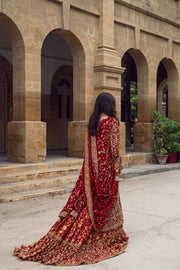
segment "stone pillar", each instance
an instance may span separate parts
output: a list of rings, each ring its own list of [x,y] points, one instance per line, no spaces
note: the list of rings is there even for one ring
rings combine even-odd
[[[148,67],[145,57],[139,51],[135,51],[133,56],[135,60],[137,68],[137,75],[138,81],[137,83],[138,87],[137,91],[138,95],[137,116],[138,122],[134,124],[134,151],[139,152],[148,152],[153,150],[153,146],[151,137],[152,133],[153,119],[153,113],[156,109],[156,93],[157,89],[156,80],[156,70],[152,65]]]
[[[135,123],[134,126],[134,151],[139,152],[149,152],[153,150],[153,145],[152,141],[151,136],[153,133],[153,123]]]
[[[117,115],[120,120],[121,118],[121,76],[125,69],[121,67],[121,58],[119,54],[114,47],[114,0],[101,0],[101,7],[100,26],[99,45],[96,52],[94,69],[95,75],[95,98],[102,92],[108,92],[112,94],[116,99],[116,103]],[[121,155],[125,155],[125,127],[124,123],[120,122],[120,137],[121,145],[120,149]]]
[[[99,21],[99,38],[98,47],[96,52],[94,65],[95,83],[94,93],[95,97],[100,93],[106,91],[112,93],[115,98],[117,103],[117,108],[118,116],[120,119],[121,109],[121,75],[124,70],[121,66],[121,59],[118,53],[114,48],[114,0],[100,0],[101,5],[100,7],[101,13]],[[85,131],[87,122],[83,120],[86,116],[84,116],[84,111],[86,115],[87,106],[84,100],[83,92],[78,89],[78,93],[75,93],[74,101],[74,105],[73,116],[74,121],[69,122],[68,129],[68,155],[71,156],[80,156],[80,157],[84,155],[84,147]],[[79,78],[76,76],[76,70],[79,74],[79,69],[80,68],[76,69],[76,61],[78,61],[79,57],[73,59],[75,64],[74,75],[74,79]],[[125,131],[122,124],[120,127],[122,138],[124,138]],[[123,145],[121,145],[121,149],[122,155],[124,150]],[[83,62],[81,61],[81,67]],[[83,83],[82,86],[86,86]],[[73,84],[76,85],[76,82]]]
[[[41,56],[41,50],[37,48],[26,48],[26,54],[24,48],[20,51],[18,46],[15,42],[13,49],[13,71],[14,69],[13,78],[13,121],[8,123],[8,161],[15,162],[20,162],[24,163],[41,161],[46,159],[46,123],[41,122]]]
[[[12,121],[8,123],[8,160],[14,162],[20,162],[24,163],[44,161],[46,158],[46,123],[37,121]]]
[[[102,92],[106,92],[110,93],[114,96],[116,100],[116,104],[117,114],[118,118],[121,119],[121,92],[122,88],[120,87],[121,83],[121,75],[124,71],[124,68],[121,67],[121,60],[116,50],[103,47],[105,48],[98,48],[96,55],[95,62],[94,70],[95,72],[95,96],[97,96]],[[124,123],[120,122],[120,131],[121,151],[121,155],[125,155],[125,127]]]
[[[87,124],[87,121],[83,120],[85,121],[73,121],[68,123],[68,156],[77,157],[84,157],[85,143],[85,136]]]
[[[77,157],[84,157],[85,143],[85,136],[87,128],[87,121],[73,121],[68,123],[68,156]],[[124,122],[120,122],[119,130],[120,132],[120,153],[121,155],[125,155],[125,124]]]
[[[105,47],[114,48],[114,0],[100,0],[101,3],[100,8],[101,13],[99,25],[100,25],[99,42],[99,47],[103,46]]]

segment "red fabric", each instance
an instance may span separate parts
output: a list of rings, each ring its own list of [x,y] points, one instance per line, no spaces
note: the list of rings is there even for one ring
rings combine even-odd
[[[24,260],[36,261],[44,264],[67,265],[74,265],[94,263],[115,256],[124,252],[128,242],[128,238],[125,233],[122,227],[123,221],[119,197],[118,196],[118,183],[116,180],[120,166],[119,149],[119,132],[117,120],[109,118],[101,121],[100,126],[100,132],[97,137],[92,138],[88,135],[86,139],[86,151],[84,161],[80,175],[66,205],[60,213],[59,218],[46,235],[32,245],[28,246],[21,246],[21,248],[15,248],[14,254]]]
[[[106,219],[108,213],[115,201],[117,197],[118,187],[118,181],[116,181],[117,172],[115,167],[115,163],[119,158],[119,131],[117,119],[112,118],[102,120],[100,124],[100,130],[99,134],[96,138],[97,150],[97,155],[99,167],[98,170],[98,176],[94,167],[92,154],[91,149],[91,138],[88,133],[88,142],[89,164],[89,171],[91,188],[91,192],[93,207],[93,214],[95,226],[100,231],[104,226]]]

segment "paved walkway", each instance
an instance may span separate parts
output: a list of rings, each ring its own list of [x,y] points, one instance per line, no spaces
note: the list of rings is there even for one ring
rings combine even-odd
[[[0,261],[2,270],[49,270],[53,269],[76,270],[89,270],[93,269],[100,270],[161,270],[180,270],[180,170],[176,168],[170,171],[158,173],[154,171],[150,174],[133,177],[129,175],[126,179],[120,182],[120,192],[125,221],[124,228],[129,237],[129,243],[126,252],[120,256],[91,265],[84,265],[76,267],[59,267],[43,265],[31,262],[23,262],[12,255],[14,246],[19,246],[22,244],[31,244],[45,234],[51,226],[55,223],[59,212],[66,202],[69,194],[52,197],[45,197],[10,203],[5,203],[0,205]],[[138,166],[123,170],[126,174],[134,171],[139,172]],[[140,168],[147,172],[150,165],[145,165]],[[157,165],[153,165],[157,170]]]

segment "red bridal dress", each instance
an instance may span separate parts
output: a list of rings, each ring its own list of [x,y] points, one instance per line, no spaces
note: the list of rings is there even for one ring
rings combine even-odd
[[[111,117],[100,121],[99,128],[99,135],[95,136],[90,136],[88,130],[85,141],[85,155],[83,165],[79,177],[66,205],[59,214],[59,218],[46,235],[32,245],[28,246],[21,246],[21,248],[15,248],[14,254],[24,260],[34,261],[45,264],[64,265],[69,265],[92,264],[115,256],[124,252],[128,242],[128,238],[123,229],[123,217],[118,188],[118,178],[121,167],[121,160],[119,154],[119,132],[118,121]]]

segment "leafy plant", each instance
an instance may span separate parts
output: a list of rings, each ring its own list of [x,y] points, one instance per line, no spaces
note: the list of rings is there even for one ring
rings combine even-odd
[[[161,148],[159,151],[159,155],[167,155],[168,153],[168,152],[165,148]]]
[[[179,148],[180,144],[178,142],[174,141],[170,141],[167,145],[166,147],[169,153],[176,153],[180,151],[180,146]]]
[[[153,114],[154,123],[153,124],[153,128],[154,134],[152,135],[153,143],[155,151],[156,154],[160,154],[164,153],[164,148],[167,152],[171,153],[175,153],[180,152],[180,123],[179,123],[168,118],[155,111]]]
[[[130,85],[130,95],[131,111],[131,117],[134,121],[137,117],[137,83],[135,82],[131,82]]]
[[[164,116],[160,114],[161,113],[155,111],[153,114],[153,121],[154,119],[153,126],[153,134],[152,136],[153,144],[155,151],[156,154],[160,154],[161,155],[167,153],[167,149],[165,147],[165,139],[168,134],[167,129],[167,122]]]

